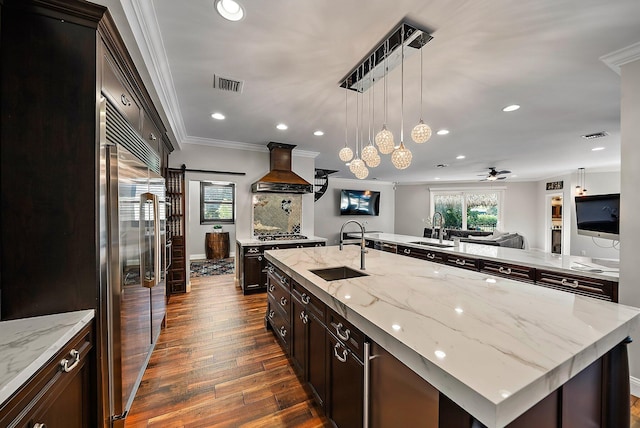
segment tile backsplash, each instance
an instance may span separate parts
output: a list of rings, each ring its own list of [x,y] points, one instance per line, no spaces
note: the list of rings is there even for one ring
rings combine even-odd
[[[302,195],[293,194],[289,194],[269,193],[271,194],[254,194],[252,203],[253,209],[253,236],[280,234],[299,234],[301,230],[302,204]]]

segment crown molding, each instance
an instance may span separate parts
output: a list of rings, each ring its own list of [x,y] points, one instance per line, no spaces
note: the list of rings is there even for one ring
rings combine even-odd
[[[265,145],[223,140],[212,139],[199,137],[188,136],[183,141],[184,144],[190,144],[211,147],[223,148],[227,149],[240,150],[262,152],[269,152],[269,148]],[[300,150],[294,148],[292,154],[299,157],[315,158],[321,153],[313,151]]]
[[[169,121],[169,125],[175,134],[179,149],[187,137],[186,130],[173,81],[166,52],[164,46],[153,2],[141,0],[121,0],[122,6],[146,66],[163,108]]]
[[[601,60],[615,72],[619,75],[621,74],[621,66],[635,61],[640,60],[640,42],[639,42],[600,57]]]

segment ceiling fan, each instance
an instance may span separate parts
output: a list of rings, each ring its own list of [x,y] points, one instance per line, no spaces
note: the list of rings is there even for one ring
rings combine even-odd
[[[489,171],[485,178],[480,181],[492,181],[503,180],[507,178],[503,176],[502,177],[499,175],[505,174],[509,174],[512,172],[508,170],[505,170],[497,171],[495,167],[489,167]],[[484,177],[484,174],[480,175]]]

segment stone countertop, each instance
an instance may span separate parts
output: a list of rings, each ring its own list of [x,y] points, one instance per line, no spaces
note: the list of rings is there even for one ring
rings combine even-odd
[[[416,248],[428,249],[445,253],[462,255],[501,262],[518,264],[526,266],[544,269],[561,273],[573,274],[616,282],[618,282],[619,274],[619,268],[612,268],[599,264],[597,260],[587,257],[554,254],[536,251],[487,245],[472,243],[460,242],[458,247],[440,248],[411,243],[416,241],[438,243],[438,239],[385,233],[365,233],[365,239],[389,243],[400,244]],[[442,243],[454,246],[454,241],[446,241]],[[358,237],[362,234],[357,232]]]
[[[306,239],[286,240],[274,240],[264,241],[253,238],[237,238],[236,242],[242,246],[274,245],[275,244],[294,244],[307,242],[314,243],[321,242],[325,242],[328,240],[325,238],[314,236],[310,236]]]
[[[94,318],[94,310],[84,310],[72,312],[28,318],[4,321],[0,321],[0,405],[9,398],[59,351],[63,347]]]
[[[347,245],[342,252],[335,246],[265,251],[269,260],[343,316],[428,382],[489,427],[503,427],[632,334],[637,327],[640,309],[506,279],[491,277],[484,274],[395,254],[369,249],[366,258],[366,277],[327,282],[309,270],[346,265],[359,270],[360,250],[359,246]]]

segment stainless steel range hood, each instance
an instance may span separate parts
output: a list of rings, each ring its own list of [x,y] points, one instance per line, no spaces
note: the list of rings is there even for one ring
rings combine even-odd
[[[273,142],[267,144],[270,151],[270,172],[252,185],[252,192],[257,193],[265,192],[278,193],[293,193],[300,194],[313,192],[313,185],[308,182],[296,174],[291,169],[292,155],[292,151],[295,145]]]

